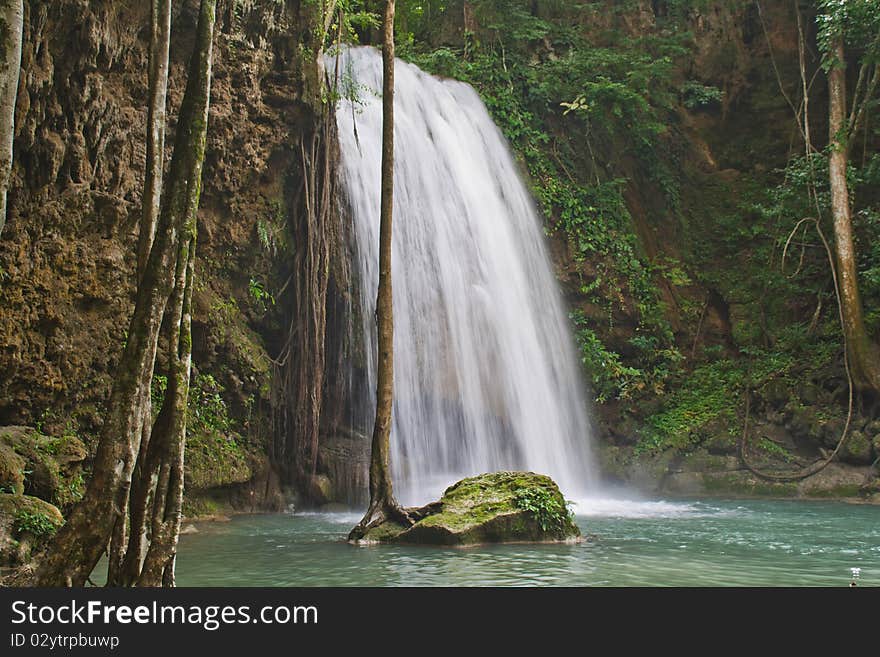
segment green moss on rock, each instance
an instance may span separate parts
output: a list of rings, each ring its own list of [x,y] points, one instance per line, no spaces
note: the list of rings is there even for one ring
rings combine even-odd
[[[241,440],[234,432],[206,431],[193,432],[187,436],[185,459],[185,481],[188,490],[203,490],[231,484],[249,481],[253,473],[246,453],[241,446]]]
[[[841,460],[844,462],[856,465],[869,465],[875,460],[872,442],[862,431],[852,431],[842,451]]]
[[[41,499],[27,495],[4,493],[0,493],[0,565],[14,566],[26,561],[34,549],[41,546],[64,522],[64,518],[57,507]]]
[[[9,493],[22,494],[24,490],[24,474],[26,463],[24,459],[9,445],[4,442],[0,442],[0,492]]]
[[[746,471],[736,471],[738,472],[715,473],[703,473],[703,484],[707,494],[731,494],[752,497],[796,497],[798,493],[797,483],[787,482],[772,482],[761,480]]]
[[[447,489],[439,501],[438,510],[407,529],[393,523],[385,523],[371,530],[365,537],[365,542],[388,542],[414,544],[454,545],[471,545],[487,543],[522,542],[555,542],[579,539],[580,533],[567,508],[565,500],[554,481],[547,476],[528,472],[499,472],[480,475],[462,480]]]
[[[838,499],[845,498],[856,498],[862,496],[861,486],[858,484],[844,484],[830,488],[807,488],[804,492],[805,496],[816,498]]]
[[[32,428],[21,426],[0,427],[0,487],[4,492],[25,493],[44,500],[65,509],[80,499],[84,490],[81,466],[87,455],[86,448],[80,439],[70,434],[66,434],[59,437],[44,435]]]

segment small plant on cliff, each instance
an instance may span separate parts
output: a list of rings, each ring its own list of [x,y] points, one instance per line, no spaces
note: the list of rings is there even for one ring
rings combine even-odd
[[[48,516],[42,513],[32,513],[25,510],[20,510],[16,513],[15,520],[15,525],[16,531],[20,534],[25,533],[29,533],[37,537],[47,537],[53,535],[58,528],[55,522]]]
[[[167,388],[168,380],[166,375],[154,375],[151,384],[151,401],[154,414],[159,412],[158,411],[161,407]]]
[[[273,296],[264,286],[260,281],[251,278],[249,282],[249,291],[251,296],[264,312],[266,310],[268,305],[275,305],[275,300]]]
[[[516,507],[532,514],[541,527],[543,531],[563,529],[568,521],[573,519],[573,514],[569,507],[544,487],[519,488],[514,494],[513,501]]]

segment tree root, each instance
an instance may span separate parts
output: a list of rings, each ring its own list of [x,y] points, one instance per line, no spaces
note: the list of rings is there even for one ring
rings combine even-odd
[[[348,541],[356,542],[362,539],[372,529],[386,522],[396,522],[407,528],[412,526],[422,519],[439,511],[441,502],[435,501],[421,507],[404,507],[395,500],[389,501],[379,501],[371,505],[358,525],[352,529],[348,536]]]

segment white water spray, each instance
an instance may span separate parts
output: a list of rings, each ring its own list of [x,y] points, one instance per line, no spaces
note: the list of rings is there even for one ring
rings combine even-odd
[[[588,495],[595,481],[591,447],[592,438],[578,360],[543,239],[540,219],[503,137],[473,88],[463,83],[431,76],[398,59],[395,64],[395,162],[392,264],[394,317],[394,399],[391,444],[395,492],[404,504],[423,503],[436,498],[447,485],[464,476],[499,470],[531,470],[552,476],[568,497]],[[340,56],[341,75],[357,97],[340,101],[337,114],[341,152],[342,186],[352,211],[357,258],[354,269],[360,283],[368,388],[374,396],[376,376],[376,333],[375,310],[378,275],[381,138],[381,54],[370,47],[347,49]],[[327,69],[336,67],[330,56]]]

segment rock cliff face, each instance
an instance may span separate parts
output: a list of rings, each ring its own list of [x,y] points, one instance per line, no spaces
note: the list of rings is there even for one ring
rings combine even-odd
[[[9,198],[9,219],[0,241],[0,425],[30,425],[56,435],[66,432],[80,436],[90,449],[102,421],[102,405],[107,398],[133,306],[135,251],[145,159],[148,3],[125,0],[52,3],[26,2],[22,72],[17,108],[14,169]],[[279,483],[271,457],[285,393],[280,383],[289,364],[276,362],[297,319],[296,296],[306,250],[315,237],[301,222],[306,149],[321,126],[313,27],[316,8],[298,3],[221,1],[218,6],[218,28],[199,230],[193,330],[195,400],[218,412],[204,418],[192,462],[191,483],[200,490],[253,479],[253,486],[235,494],[243,506],[280,506]],[[168,162],[198,8],[197,0],[182,0],[173,4],[169,115]]]

